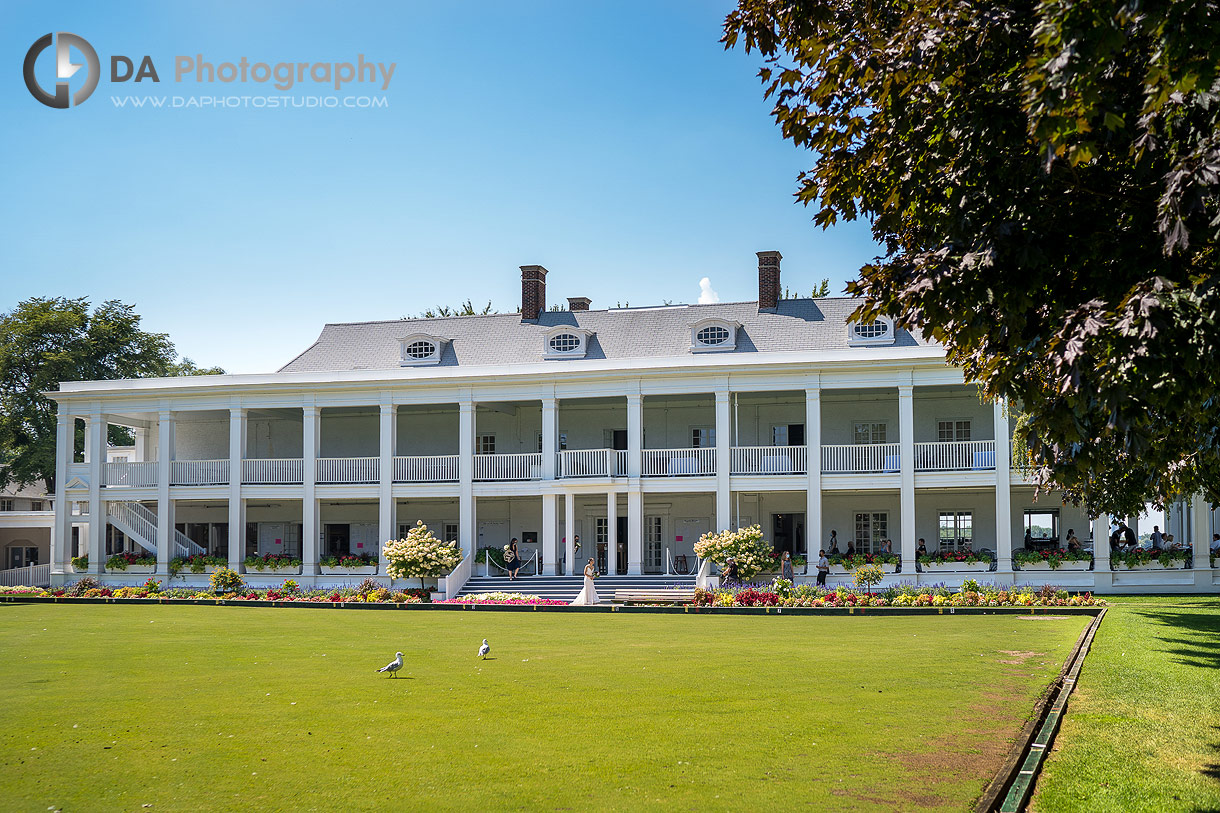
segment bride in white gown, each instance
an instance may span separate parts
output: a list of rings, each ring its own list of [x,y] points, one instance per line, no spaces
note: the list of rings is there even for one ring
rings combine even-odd
[[[594,579],[599,575],[595,563],[594,559],[590,558],[584,570],[584,585],[582,591],[570,605],[595,605],[599,603],[599,598],[594,585]]]

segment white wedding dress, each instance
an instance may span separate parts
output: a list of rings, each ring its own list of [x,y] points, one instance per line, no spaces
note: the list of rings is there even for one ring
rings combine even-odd
[[[594,585],[594,579],[585,574],[583,589],[570,606],[596,605],[599,604],[599,597]]]

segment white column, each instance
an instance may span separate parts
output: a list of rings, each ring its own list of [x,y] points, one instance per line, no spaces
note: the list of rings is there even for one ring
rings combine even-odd
[[[303,406],[303,453],[302,550],[302,576],[315,576],[318,572],[320,525],[319,508],[316,493],[316,480],[318,451],[320,444],[320,417],[318,408],[313,404]]]
[[[1110,545],[1109,540],[1111,517],[1105,513],[1093,519],[1092,528],[1094,564],[1095,579],[1097,574],[1110,573]]]
[[[168,575],[170,562],[174,557],[173,549],[174,527],[173,505],[170,494],[172,482],[171,474],[174,455],[174,433],[175,425],[172,411],[163,408],[158,414],[157,443],[157,572]]]
[[[1013,570],[1012,556],[1011,478],[1010,473],[1011,461],[1009,425],[1004,402],[998,400],[993,405],[993,415],[995,439],[996,509],[996,540],[997,574]]]
[[[628,476],[632,478],[640,478],[642,471],[643,425],[642,406],[642,396],[637,393],[627,395]]]
[[[241,573],[246,553],[245,531],[246,521],[245,503],[242,494],[243,462],[247,447],[248,433],[247,410],[233,405],[230,409],[229,452],[228,556],[229,568]]]
[[[642,571],[643,502],[642,492],[637,488],[631,488],[627,493],[628,531],[628,575],[640,575]]]
[[[557,497],[556,493],[543,493],[542,498],[542,548],[546,571],[552,575],[558,575],[560,571],[560,557],[558,537]]]
[[[915,527],[914,447],[913,430],[913,387],[909,385],[899,385],[899,397],[900,484],[900,514],[902,570],[904,576],[915,573],[916,532]]]
[[[380,405],[379,428],[379,537],[376,551],[379,561],[378,572],[385,576],[387,564],[381,554],[382,547],[387,541],[397,538],[396,517],[396,503],[393,493],[393,478],[394,458],[397,446],[397,427],[396,408],[393,404],[384,402]]]
[[[473,494],[473,462],[475,431],[475,404],[468,395],[459,401],[459,539],[462,550],[467,555],[474,555],[477,542],[477,530],[475,526],[475,502]]]
[[[715,515],[716,530],[730,529],[731,521],[730,472],[731,468],[731,449],[733,442],[731,435],[730,406],[729,393],[727,389],[715,391],[715,425],[716,445],[715,449],[716,471],[716,492]]]
[[[557,401],[554,397],[542,398],[542,424],[541,475],[543,480],[553,480],[556,476],[556,468],[558,429]]]
[[[608,491],[607,496],[607,574],[617,574],[617,536],[617,493]]]
[[[136,461],[142,462],[146,461],[147,429],[136,427],[132,429],[134,439],[133,458]]]
[[[1210,586],[1210,575],[1211,577],[1209,552],[1212,539],[1211,520],[1212,508],[1203,494],[1197,494],[1191,502],[1192,522],[1192,535],[1191,542],[1193,554],[1193,566],[1198,584],[1202,583],[1198,578],[1205,575]]]
[[[107,525],[107,508],[102,504],[101,487],[106,455],[106,445],[107,423],[103,416],[95,412],[87,418],[85,448],[89,463],[89,495],[90,517],[88,529],[89,572],[93,574],[101,574],[104,569],[105,532]]]
[[[63,574],[65,562],[69,562],[73,552],[69,550],[71,539],[71,513],[66,494],[66,483],[69,477],[70,466],[73,460],[75,425],[75,419],[61,410],[57,415],[56,428],[54,519],[55,524],[52,534],[50,556],[51,574]]]
[[[820,388],[815,387],[806,389],[805,426],[807,453],[806,555],[809,560],[816,559],[823,540],[822,517],[821,468],[821,411]]]
[[[575,495],[569,492],[565,497],[565,525],[564,529],[565,539],[565,558],[567,575],[574,575],[580,571],[576,566],[576,559],[574,539],[575,535]]]

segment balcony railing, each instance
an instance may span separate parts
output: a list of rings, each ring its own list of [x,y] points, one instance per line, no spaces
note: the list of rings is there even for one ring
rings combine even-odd
[[[897,473],[900,469],[900,444],[896,443],[880,444],[832,445],[822,446],[822,473]]]
[[[229,483],[230,471],[229,460],[171,461],[171,484],[188,486],[225,485]]]
[[[394,458],[393,467],[393,482],[400,483],[455,482],[459,481],[459,455],[442,455],[440,456],[399,456]]]
[[[541,479],[541,453],[515,453],[513,454],[479,454],[474,456],[473,465],[473,480],[478,481],[535,480]]]
[[[995,470],[995,440],[990,440],[977,441],[931,442],[914,443],[914,471],[950,471]]]
[[[642,451],[643,457],[642,476],[699,476],[716,475],[715,448],[687,448],[685,449],[647,449]]]
[[[107,487],[153,487],[157,485],[157,462],[113,462],[103,464],[103,484]]]
[[[243,467],[243,483],[252,484],[299,484],[303,482],[304,460],[297,458],[295,459],[246,459],[242,461]]]
[[[604,449],[560,451],[557,456],[557,476],[561,478],[623,476],[627,475],[627,451]]]
[[[779,474],[803,474],[807,472],[807,446],[753,446],[751,447],[733,447],[731,455],[731,473],[735,475]]]
[[[316,463],[316,484],[370,484],[379,482],[380,459],[376,457],[353,457],[351,458],[317,458]]]

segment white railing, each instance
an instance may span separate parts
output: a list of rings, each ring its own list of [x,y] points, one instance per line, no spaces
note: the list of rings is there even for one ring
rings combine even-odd
[[[111,462],[103,464],[103,485],[110,487],[152,487],[157,485],[157,462]]]
[[[317,458],[316,463],[316,482],[320,484],[367,483],[377,483],[379,479],[380,459],[376,457],[358,457],[354,458]]]
[[[541,453],[514,453],[512,454],[479,454],[474,456],[473,464],[473,480],[478,481],[531,480],[541,479]]]
[[[752,446],[750,447],[732,447],[731,474],[802,474],[807,472],[807,446]]]
[[[171,461],[171,485],[186,485],[190,486],[215,485],[227,485],[229,481],[229,460]]]
[[[35,564],[22,567],[3,570],[0,570],[0,586],[11,587],[25,586],[34,587],[50,587],[50,564]]]
[[[525,570],[533,563],[534,568],[534,575],[538,575],[539,568],[537,560],[539,555],[539,551],[535,550],[531,556],[522,563],[518,571]],[[494,565],[497,569],[508,573],[508,568],[493,562],[489,553],[485,558],[485,576],[490,577],[490,568]]]
[[[473,574],[473,556],[468,553],[447,577],[443,577],[438,580],[438,591],[444,593],[445,599],[455,598]]]
[[[393,461],[393,482],[400,483],[435,482],[456,482],[459,478],[459,457],[455,455],[442,455],[438,456],[396,456]]]
[[[822,473],[897,473],[900,469],[900,445],[896,443],[880,444],[834,445],[823,445],[822,450]]]
[[[927,442],[914,444],[914,471],[924,471],[994,470],[995,466],[995,440],[983,440],[981,441]]]
[[[644,449],[643,453],[642,476],[703,476],[715,474],[715,448],[687,448],[685,449]]]
[[[242,461],[242,481],[246,484],[299,484],[303,482],[303,459],[246,459]]]
[[[587,450],[567,450],[558,453],[557,476],[563,478],[605,476],[622,476],[626,474],[626,452],[609,449],[591,449]]]
[[[697,574],[702,566],[703,561],[696,555],[691,555],[694,559],[694,565],[692,569],[689,557],[685,554],[671,555],[670,549],[666,546],[665,551],[666,561],[665,576],[677,576],[681,575],[685,576]],[[686,567],[685,572],[679,572],[676,561],[677,555],[686,559]]]

